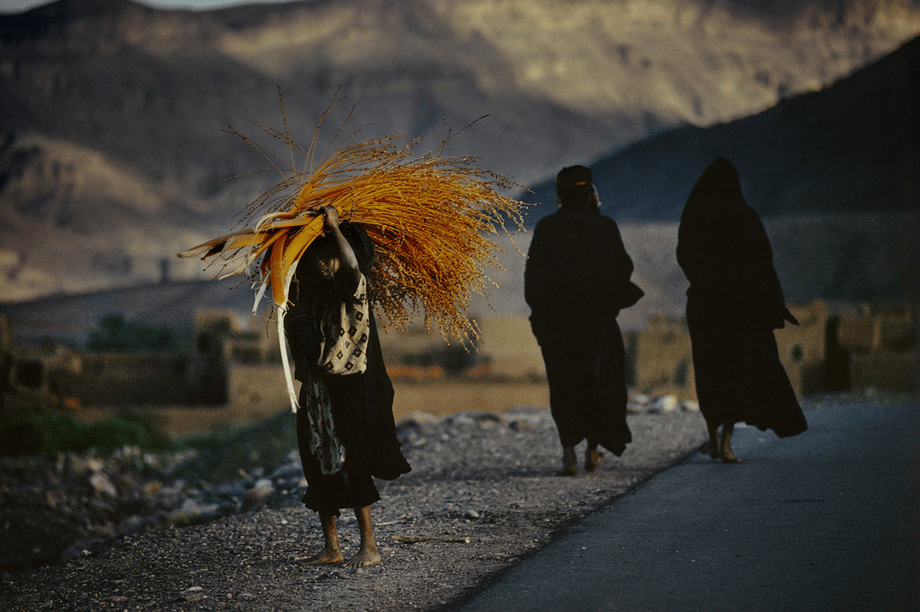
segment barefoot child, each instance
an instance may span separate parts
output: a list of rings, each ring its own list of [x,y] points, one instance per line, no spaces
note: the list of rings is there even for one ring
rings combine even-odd
[[[247,206],[241,214],[247,226],[180,252],[179,257],[198,257],[219,269],[220,278],[240,273],[249,275],[256,293],[254,312],[270,287],[291,405],[297,414],[298,443],[308,486],[303,503],[320,514],[326,545],[311,563],[330,563],[342,560],[334,522],[341,508],[354,508],[361,532],[361,549],[349,565],[364,566],[381,562],[373,538],[369,506],[380,498],[373,479],[391,480],[410,471],[396,436],[392,408],[393,388],[385,370],[374,318],[374,306],[382,310],[388,319],[401,327],[423,311],[426,325],[435,322],[445,340],[452,337],[465,344],[479,339],[478,328],[467,312],[471,292],[485,290],[484,265],[498,265],[491,254],[502,249],[486,236],[502,228],[509,219],[523,230],[523,204],[497,192],[514,186],[510,180],[472,165],[473,158],[441,156],[441,149],[418,157],[410,150],[419,139],[397,147],[400,135],[346,143],[328,151],[323,161],[313,158],[322,118],[310,146],[304,150],[295,144],[287,130],[262,129],[288,146],[292,157],[306,153],[308,163],[274,166],[286,178]],[[286,157],[230,128],[273,163]],[[287,365],[288,347],[294,359],[294,375],[301,383],[299,399]]]
[[[360,533],[360,550],[345,564],[355,568],[381,563],[373,535],[370,506],[380,498],[372,477],[391,480],[411,470],[400,450],[392,412],[393,389],[384,365],[368,290],[368,281],[374,257],[374,246],[360,226],[340,221],[335,207],[327,206],[322,209],[325,215],[324,234],[311,245],[299,261],[289,294],[290,304],[284,327],[295,365],[295,376],[301,383],[297,421],[298,444],[308,487],[302,503],[319,514],[325,545],[322,551],[304,560],[312,565],[344,561],[337,536],[336,521],[342,508],[354,509]]]

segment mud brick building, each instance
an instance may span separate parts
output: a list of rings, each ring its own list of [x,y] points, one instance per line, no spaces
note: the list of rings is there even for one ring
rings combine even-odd
[[[882,306],[830,305],[820,300],[807,305],[790,304],[789,308],[801,325],[787,325],[775,333],[780,357],[795,390],[800,396],[824,391],[884,391],[914,393],[918,391],[917,326],[916,308],[906,304]],[[685,322],[679,318],[660,316],[650,318],[646,329],[633,335],[633,390],[649,395],[675,395],[682,399],[695,399],[691,344]]]

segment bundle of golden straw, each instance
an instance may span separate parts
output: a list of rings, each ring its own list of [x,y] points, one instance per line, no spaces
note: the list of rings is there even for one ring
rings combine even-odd
[[[475,167],[473,158],[440,156],[441,150],[417,157],[412,150],[419,140],[404,141],[397,135],[336,148],[325,160],[315,164],[316,133],[307,151],[297,146],[286,131],[261,128],[305,158],[304,171],[297,171],[289,161],[282,181],[247,207],[241,222],[249,227],[204,243],[179,254],[183,257],[201,256],[206,261],[218,262],[232,273],[249,273],[259,291],[256,306],[269,285],[274,304],[284,310],[288,300],[287,290],[296,263],[313,240],[322,233],[324,221],[318,209],[329,204],[338,210],[340,219],[361,225],[375,244],[376,258],[370,293],[390,324],[402,329],[413,318],[423,312],[426,330],[434,320],[445,340],[452,337],[464,342],[478,339],[478,328],[467,312],[473,291],[484,295],[486,283],[485,265],[500,267],[495,254],[503,250],[488,237],[509,222],[523,229],[522,203],[497,193],[512,186],[506,178]],[[233,130],[267,158],[282,159],[266,147]]]

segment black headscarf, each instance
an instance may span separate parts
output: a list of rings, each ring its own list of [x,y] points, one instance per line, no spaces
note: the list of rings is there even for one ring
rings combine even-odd
[[[726,321],[731,319],[769,325],[775,328],[782,327],[784,318],[789,320],[782,292],[773,264],[773,254],[767,234],[757,213],[745,202],[737,169],[729,160],[719,157],[709,165],[698,180],[685,203],[678,234],[677,259],[691,285],[687,296],[719,313],[719,317]]]
[[[563,168],[557,175],[556,186],[557,202],[562,209],[578,209],[584,212],[597,212],[599,202],[593,182],[592,170],[583,166],[572,166]]]
[[[723,157],[718,157],[706,169],[700,177],[689,195],[683,210],[680,227],[682,232],[690,232],[694,234],[702,234],[725,225],[730,225],[731,217],[739,211],[746,203],[741,188],[740,175],[732,162]]]

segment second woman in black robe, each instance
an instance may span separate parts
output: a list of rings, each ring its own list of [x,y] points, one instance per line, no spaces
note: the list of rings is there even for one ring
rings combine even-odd
[[[807,430],[807,423],[779,357],[774,332],[787,322],[798,323],[786,307],[782,291],[773,263],[773,253],[765,230],[756,212],[745,203],[737,170],[729,160],[721,157],[713,161],[700,177],[688,198],[682,214],[678,235],[677,260],[690,283],[687,293],[686,317],[691,339],[697,394],[709,433],[708,454],[727,462],[738,462],[730,447],[734,423],[745,422],[762,430],[771,429],[780,437],[796,435]],[[722,430],[722,439],[717,438],[719,426]]]

